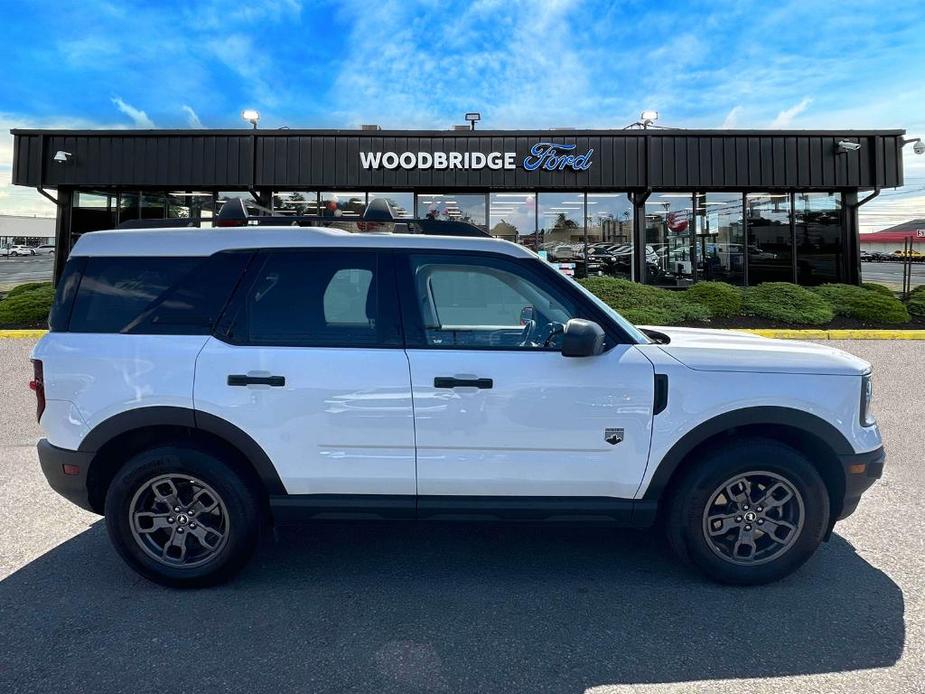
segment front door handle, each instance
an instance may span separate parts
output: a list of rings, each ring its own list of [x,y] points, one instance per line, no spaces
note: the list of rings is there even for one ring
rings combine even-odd
[[[227,385],[232,386],[265,385],[275,387],[281,387],[285,386],[285,377],[281,376],[254,376],[243,374],[233,374],[227,376]]]
[[[468,387],[482,389],[491,389],[493,386],[493,380],[489,378],[466,378],[444,377],[434,377],[434,387],[440,389],[449,389],[461,387]]]

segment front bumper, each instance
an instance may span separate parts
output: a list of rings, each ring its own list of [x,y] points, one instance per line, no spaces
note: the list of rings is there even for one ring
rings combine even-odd
[[[885,450],[882,446],[870,452],[840,456],[845,475],[845,492],[842,505],[837,520],[841,520],[851,515],[856,509],[863,493],[878,479],[882,476],[885,459]]]
[[[41,439],[37,445],[39,459],[42,470],[50,486],[62,496],[83,509],[95,512],[90,503],[87,482],[88,472],[94,453],[77,451],[59,448],[51,444],[45,439]],[[76,474],[66,474],[64,465],[75,466],[78,471]]]

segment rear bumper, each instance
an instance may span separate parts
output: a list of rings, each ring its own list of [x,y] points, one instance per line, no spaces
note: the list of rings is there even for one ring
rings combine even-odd
[[[856,509],[863,493],[878,479],[882,476],[885,459],[885,449],[882,447],[866,453],[839,456],[845,473],[845,492],[841,510],[837,519],[841,520],[851,515]]]
[[[57,447],[51,444],[45,439],[41,439],[38,443],[37,447],[40,464],[43,472],[51,488],[62,496],[83,509],[95,512],[90,503],[87,482],[88,472],[94,453],[69,450]],[[66,474],[64,465],[75,466],[78,471],[76,474]]]

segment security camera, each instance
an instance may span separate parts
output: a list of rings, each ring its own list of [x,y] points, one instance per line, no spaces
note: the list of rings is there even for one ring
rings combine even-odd
[[[925,154],[925,142],[918,141],[913,144],[913,152],[918,155]]]
[[[861,147],[860,143],[857,143],[843,140],[837,143],[837,149],[838,153],[845,153],[851,151],[858,151]]]
[[[64,164],[73,156],[72,153],[67,152],[63,151],[57,151],[53,157],[53,161],[59,164]]]

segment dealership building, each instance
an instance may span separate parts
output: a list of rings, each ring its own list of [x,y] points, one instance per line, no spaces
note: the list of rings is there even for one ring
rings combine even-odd
[[[369,201],[388,198],[398,217],[466,220],[495,235],[561,256],[565,248],[578,262],[600,252],[626,259],[610,267],[610,273],[665,287],[685,287],[699,280],[720,280],[743,286],[780,280],[809,284],[860,281],[858,209],[882,189],[902,186],[904,131],[773,131],[660,129],[492,131],[388,131],[368,125],[359,130],[129,130],[107,131],[14,130],[13,184],[32,187],[56,202],[56,273],[79,235],[140,219],[170,219],[206,227],[227,199],[240,198],[253,215],[321,215],[338,224],[358,220]]]

